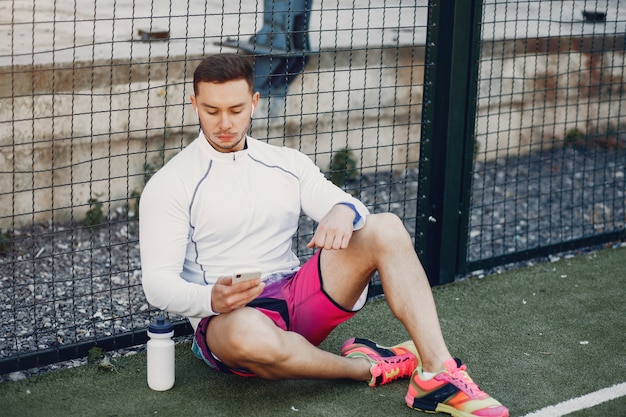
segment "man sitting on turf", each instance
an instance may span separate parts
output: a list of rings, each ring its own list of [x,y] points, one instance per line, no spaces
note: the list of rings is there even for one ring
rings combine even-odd
[[[372,387],[400,378],[411,378],[406,400],[409,407],[430,411],[442,411],[457,416],[508,416],[508,409],[475,386],[460,361],[451,357],[443,338],[429,283],[401,220],[391,213],[370,214],[365,205],[328,181],[308,157],[294,149],[269,145],[246,135],[260,94],[253,92],[253,70],[248,60],[238,55],[221,54],[205,58],[195,70],[191,102],[199,117],[200,136],[158,171],[147,183],[140,202],[140,244],[144,291],[149,302],[159,308],[188,317],[195,330],[193,352],[215,370],[271,379],[349,379],[367,381]],[[365,339],[353,338],[344,343],[339,356],[317,347],[337,325],[353,316],[366,302],[369,280],[378,271],[387,301],[394,315],[402,322],[413,341],[387,348]],[[302,266],[291,247],[301,211],[319,223],[308,246],[320,249]],[[233,284],[231,275],[245,267],[263,271],[260,278]]]

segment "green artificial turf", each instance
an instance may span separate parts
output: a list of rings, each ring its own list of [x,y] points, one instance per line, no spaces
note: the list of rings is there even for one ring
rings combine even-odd
[[[508,406],[512,416],[521,416],[538,409],[626,381],[626,248],[610,249],[496,275],[435,287],[434,291],[443,330],[451,352],[467,363],[470,373],[483,389]],[[404,406],[407,381],[397,381],[382,387],[370,388],[363,382],[343,381],[270,381],[219,374],[210,370],[192,355],[188,343],[177,346],[176,383],[172,391],[152,392],[146,384],[145,353],[126,357],[115,362],[116,372],[102,372],[92,365],[54,372],[20,381],[0,383],[0,416],[296,416],[427,416]],[[391,344],[407,339],[406,331],[393,317],[384,300],[370,301],[359,315],[338,327],[321,346],[337,353],[342,342],[352,336],[369,337],[383,344]],[[623,397],[573,414],[577,417],[601,415],[626,415],[626,399]]]

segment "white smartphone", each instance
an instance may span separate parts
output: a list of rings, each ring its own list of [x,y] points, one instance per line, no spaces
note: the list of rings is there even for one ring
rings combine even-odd
[[[261,271],[256,270],[252,270],[250,271],[243,271],[235,273],[232,276],[232,284],[235,284],[243,281],[261,277],[262,273]]]

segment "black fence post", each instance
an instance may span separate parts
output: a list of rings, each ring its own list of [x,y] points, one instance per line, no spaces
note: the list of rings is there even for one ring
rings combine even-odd
[[[474,151],[474,133],[480,40],[482,0],[431,0],[429,10],[425,69],[420,166],[420,182],[418,192],[418,212],[416,242],[416,249],[423,263],[432,285],[450,282],[465,269],[466,260],[472,163]]]

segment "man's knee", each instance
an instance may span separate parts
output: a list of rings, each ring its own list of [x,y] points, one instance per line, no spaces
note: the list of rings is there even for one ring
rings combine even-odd
[[[391,243],[396,244],[400,243],[400,241],[405,240],[410,237],[401,219],[396,215],[392,213],[380,213],[368,216],[366,223],[367,231],[372,242],[377,242],[385,248]]]
[[[221,356],[215,352],[220,358],[241,363],[250,360],[257,362],[272,362],[280,359],[282,350],[281,331],[268,317],[256,310],[249,308],[245,308],[229,314],[229,325],[219,332]],[[211,337],[207,333],[207,338]]]

